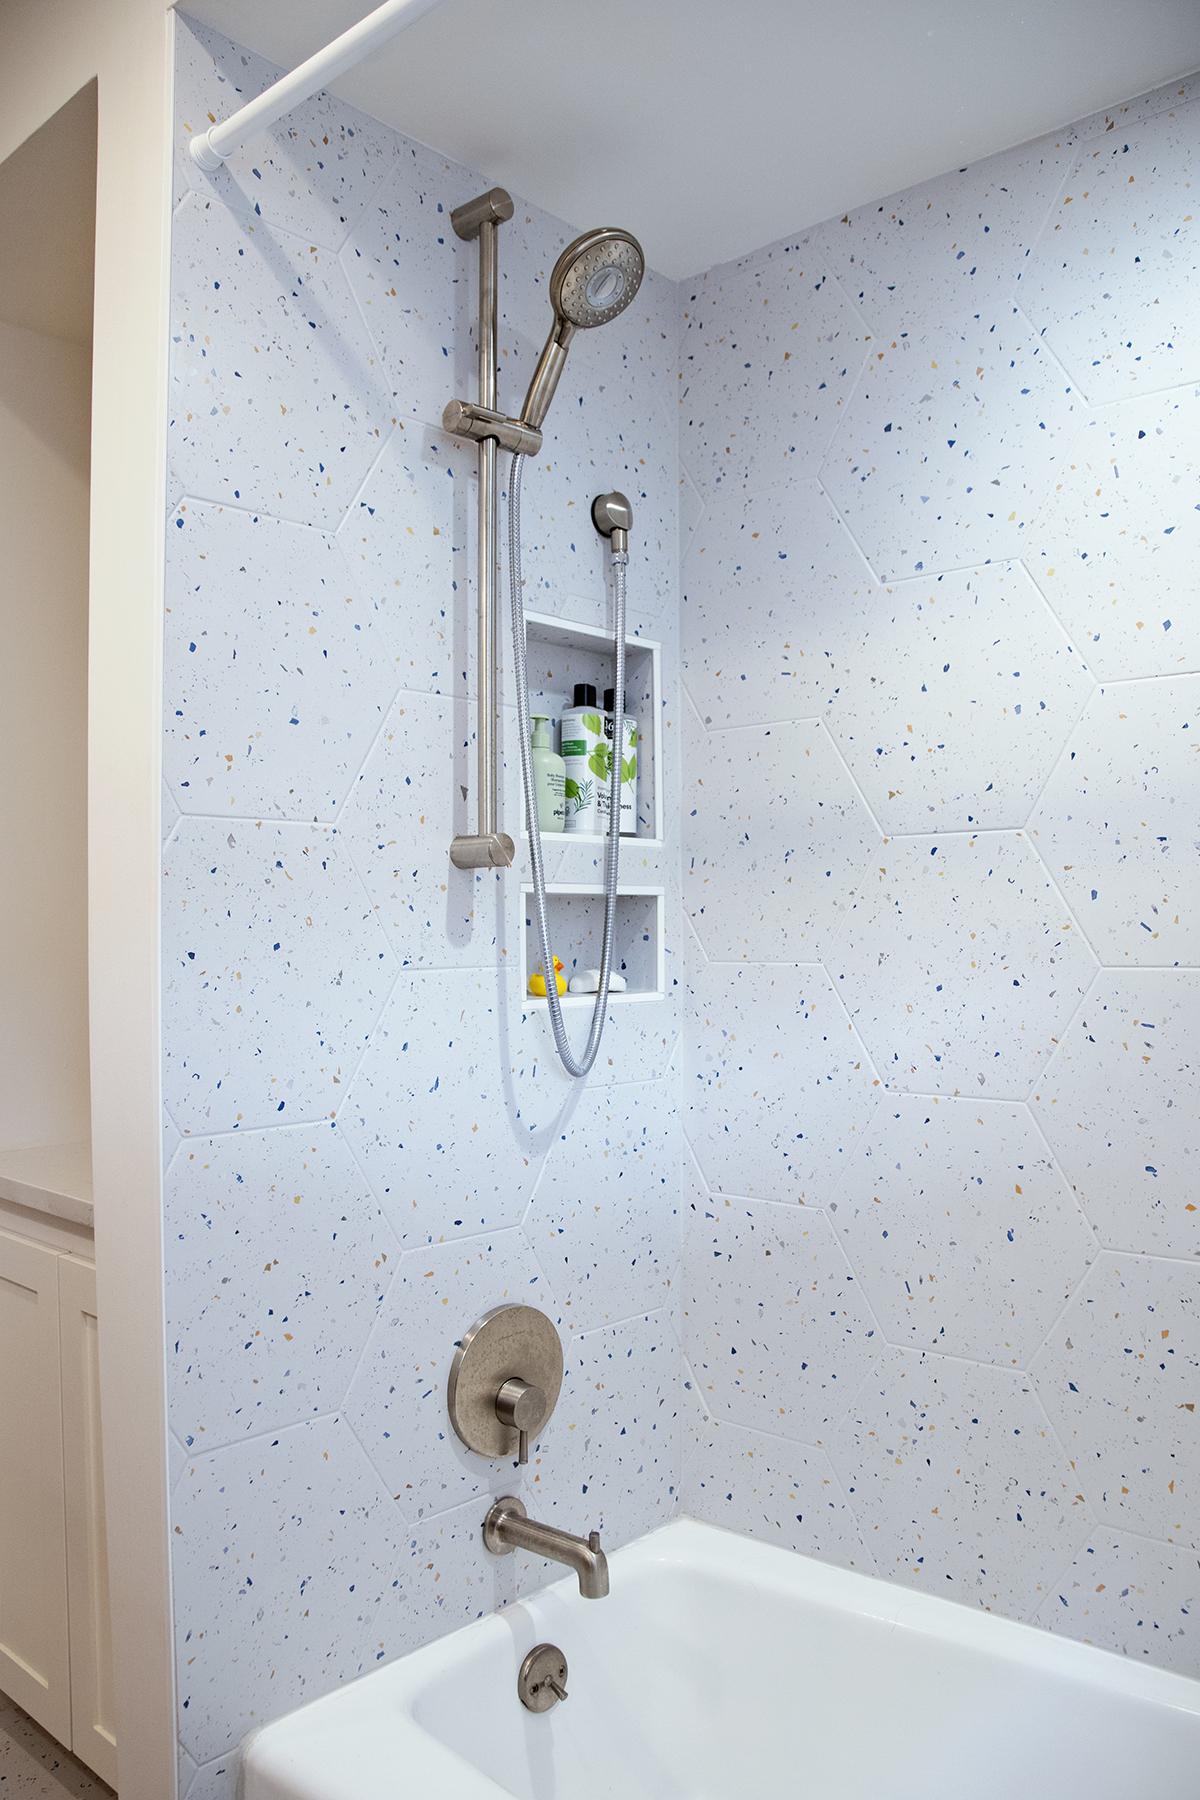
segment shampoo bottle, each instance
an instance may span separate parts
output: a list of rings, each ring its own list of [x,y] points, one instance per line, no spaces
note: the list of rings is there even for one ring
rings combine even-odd
[[[566,777],[564,759],[553,751],[548,720],[545,716],[533,716],[531,733],[532,767],[539,827],[542,832],[563,832],[565,817],[565,783]]]
[[[561,723],[561,743],[565,774],[566,833],[596,833],[599,829],[598,797],[608,772],[608,750],[595,687],[589,684],[575,684],[574,704],[563,712]]]
[[[621,754],[621,773],[619,833],[625,835],[637,835],[637,790],[639,734],[637,720],[629,714],[627,696],[623,718],[623,744]],[[615,689],[609,688],[604,692],[605,730],[611,753],[615,722]]]

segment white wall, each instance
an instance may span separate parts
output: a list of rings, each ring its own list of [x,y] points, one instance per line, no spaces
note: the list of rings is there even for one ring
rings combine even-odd
[[[161,692],[162,494],[166,347],[166,250],[169,210],[167,113],[170,17],[159,0],[9,0],[0,14],[0,158],[5,158],[92,80],[98,81],[97,235],[93,378],[89,697],[89,853],[91,1090],[105,1471],[122,1800],[162,1800],[174,1792],[176,1774],[166,1541],[158,990],[159,709]]]
[[[74,342],[11,326],[0,319],[0,540],[5,548],[0,610],[0,805],[5,827],[5,878],[0,884],[0,1146],[87,1141],[89,1127],[87,1011],[86,826],[87,649],[90,352]],[[20,257],[20,244],[4,244],[4,255]]]
[[[686,1347],[708,1408],[686,1469],[685,1504],[716,1522],[1199,1675],[1200,1434],[1192,1391],[1200,1350],[1197,1069],[1200,1064],[1200,743],[1200,327],[1195,172],[1200,161],[1200,104],[1193,81],[858,211],[685,284],[681,454],[697,498],[682,573],[683,680],[693,706],[684,883],[694,934],[688,1037]]]

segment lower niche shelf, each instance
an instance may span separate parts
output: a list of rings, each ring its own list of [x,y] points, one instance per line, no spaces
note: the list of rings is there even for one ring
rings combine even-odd
[[[664,891],[661,887],[622,886],[618,892],[614,938],[613,970],[625,978],[626,990],[610,993],[610,1004],[644,1003],[664,997]],[[547,886],[547,910],[552,954],[562,961],[564,978],[599,967],[604,923],[604,891],[601,885],[552,883]],[[541,969],[542,957],[530,885],[522,889],[524,916],[521,975],[523,992],[536,1006],[538,998],[527,993],[530,974]],[[593,994],[563,995],[563,1007],[592,1007]]]

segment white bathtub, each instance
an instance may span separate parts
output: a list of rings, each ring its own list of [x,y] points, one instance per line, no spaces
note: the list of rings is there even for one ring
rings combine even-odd
[[[250,1740],[245,1755],[244,1800],[697,1800],[1127,1800],[1195,1800],[1200,1793],[1200,1684],[1020,1625],[846,1572],[697,1523],[682,1520],[614,1555],[610,1598],[583,1602],[568,1580],[421,1650],[263,1729]],[[569,1699],[542,1716],[518,1702],[515,1675],[527,1649],[547,1638],[569,1659]]]

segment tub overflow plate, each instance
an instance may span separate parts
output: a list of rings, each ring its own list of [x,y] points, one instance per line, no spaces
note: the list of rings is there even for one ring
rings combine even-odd
[[[518,1695],[523,1705],[532,1712],[543,1713],[567,1698],[567,1663],[561,1649],[547,1642],[536,1646],[523,1659],[518,1676]]]

